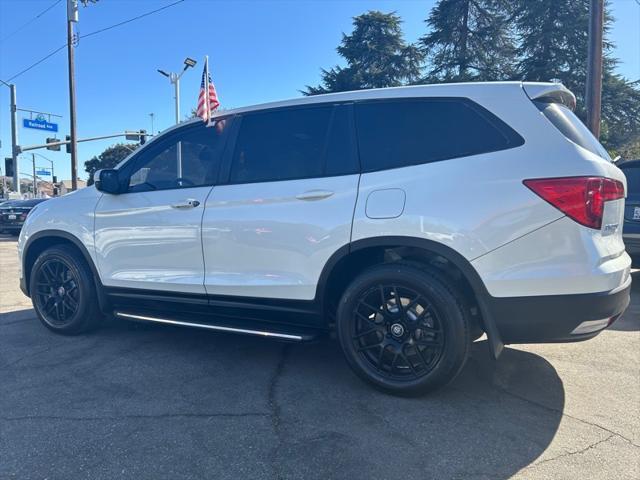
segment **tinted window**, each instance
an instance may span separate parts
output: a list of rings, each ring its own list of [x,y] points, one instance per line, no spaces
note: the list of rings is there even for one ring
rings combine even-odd
[[[472,102],[462,99],[414,99],[407,100],[372,102],[356,104],[356,120],[361,165],[364,171],[373,171],[431,162],[500,150],[520,145],[524,142],[521,137],[496,117]]]
[[[567,139],[580,146],[601,157],[611,161],[609,154],[577,116],[569,109],[563,105],[555,103],[546,103],[536,102],[536,106],[544,115]]]
[[[212,127],[207,127],[203,124],[187,127],[176,132],[168,134],[166,138],[159,139],[144,150],[133,160],[134,164],[129,180],[129,191],[143,191],[193,187],[194,186],[212,185],[216,182],[223,151],[226,127],[228,120],[218,120]]]
[[[277,110],[243,115],[234,153],[230,179],[231,183],[243,183],[284,180],[302,178],[318,177],[323,175],[327,133],[333,107],[328,106],[310,108]]]
[[[622,170],[625,175],[627,180],[627,184],[628,194],[634,196],[640,196],[640,166],[636,167],[630,168],[623,168]]]

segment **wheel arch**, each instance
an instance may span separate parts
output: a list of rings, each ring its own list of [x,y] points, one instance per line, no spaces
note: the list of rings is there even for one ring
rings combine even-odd
[[[395,255],[400,259],[419,260],[444,259],[457,269],[468,286],[467,294],[472,294],[481,314],[483,327],[487,335],[492,355],[497,358],[504,347],[487,302],[489,294],[478,273],[467,259],[451,248],[441,243],[422,238],[405,236],[380,236],[355,241],[342,247],[333,254],[327,262],[320,276],[316,292],[316,299],[323,314],[329,314],[335,297],[359,271],[373,265],[393,261]]]
[[[98,272],[93,260],[84,244],[75,236],[68,232],[60,230],[42,230],[30,236],[25,245],[23,250],[22,261],[22,267],[24,283],[24,290],[26,295],[30,296],[30,281],[31,271],[36,260],[40,254],[49,248],[58,245],[68,245],[75,249],[82,257],[91,270],[101,310],[104,312],[108,311],[108,301],[103,289]]]

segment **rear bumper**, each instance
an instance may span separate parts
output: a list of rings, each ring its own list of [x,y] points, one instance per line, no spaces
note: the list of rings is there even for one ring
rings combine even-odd
[[[519,297],[490,297],[487,303],[503,343],[543,343],[580,341],[590,339],[597,335],[625,311],[630,301],[631,278],[630,276],[623,286],[611,291],[598,293]],[[612,320],[603,324],[598,330],[587,333],[572,333],[585,321]]]
[[[23,225],[22,223],[18,224],[6,223],[0,223],[0,231],[12,232],[13,233],[18,232],[22,229]]]

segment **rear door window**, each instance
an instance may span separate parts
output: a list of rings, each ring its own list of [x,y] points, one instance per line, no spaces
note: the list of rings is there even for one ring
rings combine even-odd
[[[568,140],[611,162],[611,158],[605,148],[603,147],[582,122],[570,109],[563,105],[555,103],[534,102],[538,108],[543,114]]]
[[[328,131],[333,109],[332,105],[315,107],[285,109],[245,114],[242,119],[232,161],[230,183],[247,183],[289,180],[324,176],[325,158],[325,146],[327,141]]]
[[[524,144],[524,140],[512,129],[485,109],[467,99],[459,98],[427,98],[423,99],[407,99],[364,102],[355,105],[356,124],[360,158],[363,171],[368,172],[427,163],[507,149]]]

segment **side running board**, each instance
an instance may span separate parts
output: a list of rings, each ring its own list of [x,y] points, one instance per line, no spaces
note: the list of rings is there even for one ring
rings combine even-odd
[[[122,319],[146,322],[151,322],[179,326],[212,330],[221,332],[243,334],[277,339],[297,342],[310,341],[317,337],[313,333],[299,332],[294,333],[270,331],[263,329],[257,329],[243,328],[221,324],[187,322],[187,321],[154,317],[156,316],[141,315],[115,311],[114,315]]]

